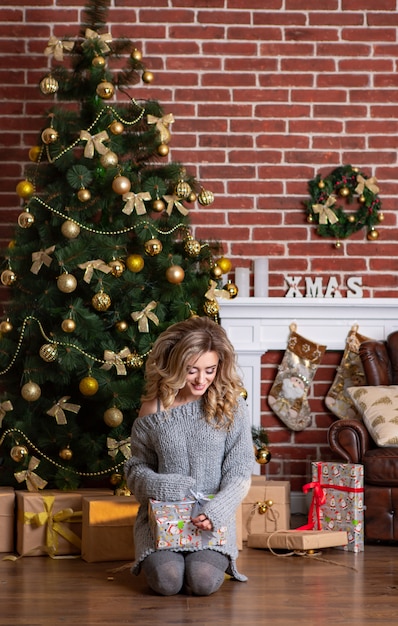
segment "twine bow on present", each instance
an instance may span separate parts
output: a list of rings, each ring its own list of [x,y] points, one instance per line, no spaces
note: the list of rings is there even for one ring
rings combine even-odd
[[[106,130],[102,131],[92,136],[87,130],[80,130],[80,139],[87,142],[84,151],[84,157],[89,158],[94,158],[94,150],[95,150],[102,155],[106,154],[109,150],[109,148],[103,145],[103,141],[110,139]]]
[[[356,179],[358,183],[357,188],[356,186],[355,191],[358,195],[362,195],[365,188],[366,187],[369,191],[375,195],[379,193],[379,187],[376,185],[377,181],[376,177],[372,177],[366,180],[362,175],[357,175]]]
[[[62,41],[56,38],[55,36],[51,36],[48,42],[47,46],[44,51],[44,54],[48,56],[52,54],[57,61],[63,61],[63,50],[69,51],[68,52],[72,50],[74,46],[74,42]]]
[[[126,375],[126,369],[122,359],[130,355],[130,351],[126,346],[118,354],[110,350],[104,350],[104,359],[106,362],[102,365],[100,369],[110,370],[112,366],[115,366],[117,375]]]
[[[47,249],[38,251],[32,253],[32,265],[30,271],[37,275],[41,268],[44,263],[48,267],[51,265],[52,259],[49,255],[53,253],[55,249],[55,244]]]
[[[251,508],[249,517],[247,518],[246,525],[246,529],[249,536],[251,533],[251,527],[253,518],[257,514],[264,516],[264,523],[268,520],[274,524],[274,530],[277,530],[279,514],[278,512],[272,508],[273,504],[272,500],[267,500],[263,501],[259,501],[253,504]]]
[[[156,128],[159,133],[160,139],[162,143],[166,143],[169,138],[169,134],[168,125],[174,122],[173,114],[168,114],[160,118],[152,115],[147,115],[147,120],[148,124],[155,124]]]
[[[81,408],[80,405],[73,404],[67,402],[71,396],[64,396],[57,401],[46,413],[50,416],[55,417],[58,425],[68,424],[65,415],[64,410],[66,410],[77,414]]]
[[[13,410],[13,406],[11,402],[12,401],[7,400],[3,401],[0,405],[0,429],[2,426],[2,422],[6,414],[6,412],[11,411]]]
[[[107,439],[108,455],[115,458],[119,451],[124,455],[125,459],[127,459],[131,456],[130,439],[126,439],[118,441],[112,438],[108,437]]]
[[[87,27],[85,34],[86,41],[82,44],[83,48],[88,47],[92,42],[97,42],[101,53],[105,53],[110,51],[110,47],[107,44],[112,42],[112,37],[110,33],[105,33],[101,35],[95,31]]]
[[[159,320],[155,313],[153,313],[153,309],[155,309],[157,305],[157,301],[151,301],[143,310],[131,313],[131,316],[134,321],[138,323],[138,328],[139,332],[149,332],[149,325],[148,320],[150,319],[156,326],[159,324]]]
[[[83,280],[88,283],[90,283],[95,269],[107,274],[111,272],[112,268],[108,265],[101,259],[95,259],[97,260],[92,260],[78,265],[78,267],[85,270]]]
[[[189,212],[187,208],[182,204],[179,197],[175,194],[171,195],[164,195],[163,198],[167,203],[167,207],[166,211],[169,216],[171,215],[174,205],[182,215],[186,216]]]
[[[319,224],[324,225],[328,223],[333,224],[337,223],[338,219],[335,213],[330,207],[334,205],[336,201],[336,197],[334,195],[330,195],[327,199],[325,204],[315,204],[311,206],[315,214],[319,214]]]
[[[46,525],[46,535],[45,550],[51,557],[56,554],[58,547],[58,537],[61,536],[80,550],[81,548],[81,540],[79,536],[70,529],[64,525],[65,523],[78,522],[82,522],[82,511],[74,512],[72,508],[68,507],[59,511],[58,513],[53,514],[53,508],[55,500],[55,496],[42,496],[45,511],[37,513],[29,512],[25,512],[23,518],[23,523],[38,527]]]
[[[44,488],[48,483],[34,472],[40,463],[40,460],[33,456],[32,456],[30,460],[28,465],[28,469],[13,474],[19,483],[21,483],[26,480],[26,484],[28,491],[34,492]]]
[[[146,213],[146,208],[144,202],[145,201],[151,200],[152,196],[149,192],[141,192],[137,194],[130,192],[123,194],[122,198],[126,203],[122,211],[124,214],[130,215],[135,209],[138,215],[142,215]]]

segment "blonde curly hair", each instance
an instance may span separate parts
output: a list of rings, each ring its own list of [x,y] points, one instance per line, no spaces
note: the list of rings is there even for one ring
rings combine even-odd
[[[205,419],[220,428],[227,428],[233,422],[234,410],[243,391],[242,382],[237,372],[235,351],[223,328],[208,317],[194,317],[175,323],[159,335],[147,360],[145,371],[145,388],[142,402],[160,399],[166,411],[171,407],[178,391],[185,386],[187,373],[193,362],[206,352],[216,352],[219,358],[218,366],[215,378],[203,397]]]

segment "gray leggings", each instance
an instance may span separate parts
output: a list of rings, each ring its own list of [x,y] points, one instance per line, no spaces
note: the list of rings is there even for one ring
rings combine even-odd
[[[142,564],[142,569],[152,590],[159,594],[167,596],[174,595],[180,592],[185,584],[186,593],[202,596],[210,595],[219,589],[223,582],[225,571],[229,563],[228,557],[216,551],[207,549],[202,551],[181,553],[167,550],[156,551],[145,558]]]

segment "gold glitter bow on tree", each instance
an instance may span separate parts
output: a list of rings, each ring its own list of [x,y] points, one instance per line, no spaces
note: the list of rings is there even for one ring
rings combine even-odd
[[[55,248],[55,244],[47,249],[38,251],[32,253],[32,265],[30,271],[35,274],[39,274],[38,273],[44,263],[48,268],[51,265],[52,259],[49,255],[54,252]]]
[[[358,183],[357,188],[356,186],[355,191],[358,195],[362,195],[365,188],[366,187],[371,193],[375,194],[379,194],[379,187],[376,185],[377,181],[376,177],[372,177],[366,180],[362,175],[357,175],[356,179]]]
[[[13,406],[11,402],[12,401],[7,400],[3,401],[0,405],[0,429],[2,426],[2,422],[6,414],[6,412],[11,411],[13,410]]]
[[[147,115],[147,120],[148,124],[155,124],[156,128],[159,133],[160,139],[162,143],[167,143],[170,137],[170,133],[168,129],[168,125],[174,122],[173,114],[168,114],[160,118],[152,115]]]
[[[102,131],[92,136],[87,130],[80,130],[80,139],[87,142],[84,151],[84,157],[89,158],[94,158],[94,150],[96,150],[99,154],[103,155],[110,151],[108,147],[104,146],[102,142],[108,140],[109,138],[107,131]]]
[[[63,51],[65,50],[69,52],[74,48],[74,42],[64,41],[59,40],[55,36],[51,36],[48,42],[47,46],[44,51],[44,54],[48,56],[52,54],[57,61],[63,61]]]
[[[101,53],[106,53],[110,51],[110,47],[107,44],[112,42],[112,37],[110,33],[105,33],[101,35],[95,31],[89,28],[87,28],[85,32],[85,36],[86,40],[82,45],[83,48],[90,46],[94,42],[98,44]]]
[[[125,214],[129,215],[136,209],[137,215],[141,215],[146,213],[146,208],[144,202],[145,201],[151,200],[152,196],[149,192],[141,192],[137,194],[130,192],[123,194],[122,198],[126,203],[122,211]]]
[[[216,300],[216,298],[230,299],[230,295],[228,291],[225,289],[217,289],[217,284],[214,280],[210,280],[210,287],[206,293],[205,292],[205,297],[210,300]]]
[[[29,459],[28,469],[13,474],[19,483],[26,481],[26,486],[29,491],[34,492],[44,489],[47,484],[48,483],[33,471],[40,465],[40,460],[33,456]]]
[[[151,301],[143,310],[131,313],[132,318],[136,323],[138,320],[138,328],[139,332],[149,332],[149,327],[148,320],[150,319],[156,326],[159,324],[159,320],[155,313],[153,313],[153,309],[155,309],[157,305],[157,301]]]
[[[125,459],[130,458],[131,454],[130,443],[130,439],[126,439],[118,441],[112,438],[108,437],[107,439],[108,455],[115,458],[119,451],[124,455]]]
[[[102,365],[100,369],[110,370],[112,366],[115,366],[118,375],[126,375],[126,370],[125,365],[122,360],[130,355],[130,350],[126,347],[118,353],[116,353],[110,350],[104,350],[104,359],[106,362]]]
[[[334,195],[330,195],[327,199],[325,204],[316,204],[312,205],[314,213],[319,214],[319,224],[328,224],[326,223],[334,224],[339,221],[334,211],[330,207],[334,205],[336,201],[336,197]]]
[[[63,424],[67,424],[66,416],[65,415],[64,410],[72,412],[76,414],[80,411],[80,405],[70,403],[66,402],[70,399],[70,396],[64,396],[57,401],[46,413],[50,416],[55,417],[58,425]]]
[[[175,194],[171,195],[163,195],[164,201],[165,199],[167,203],[167,207],[166,211],[168,215],[171,215],[174,205],[182,215],[186,216],[189,212],[187,208],[182,204],[180,200],[182,200]]]
[[[112,268],[108,265],[101,259],[92,260],[78,265],[78,267],[85,270],[83,280],[88,283],[90,283],[95,269],[107,274],[111,272]]]

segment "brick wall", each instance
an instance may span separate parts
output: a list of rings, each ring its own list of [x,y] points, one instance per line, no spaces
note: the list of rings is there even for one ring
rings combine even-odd
[[[142,50],[147,67],[156,74],[152,86],[138,85],[131,90],[132,97],[158,99],[176,120],[172,127],[171,157],[186,164],[216,195],[216,202],[209,208],[198,207],[191,211],[196,236],[223,241],[225,254],[237,265],[250,267],[254,256],[267,256],[270,260],[270,296],[282,296],[287,292],[283,275],[322,276],[326,285],[329,275],[336,276],[343,289],[349,275],[362,276],[365,297],[397,297],[398,291],[396,247],[398,236],[395,202],[397,187],[398,75],[397,0],[194,0],[111,0],[108,24],[113,36],[128,36]],[[3,0],[0,10],[1,141],[0,244],[7,242],[20,209],[14,186],[21,179],[29,148],[35,144],[50,102],[36,86],[46,72],[47,59],[42,52],[50,36],[76,35],[85,0]],[[326,175],[337,166],[348,163],[361,167],[366,174],[377,176],[385,219],[378,227],[380,238],[370,243],[363,229],[336,248],[332,240],[320,238],[306,219],[303,203],[308,197],[307,182],[319,173]],[[301,433],[290,433],[267,408],[266,396],[282,354],[269,353],[263,357],[263,423],[270,430],[275,458],[289,459],[296,489],[306,477],[307,459],[327,455],[326,430],[332,419],[322,403],[341,355],[328,352],[312,386],[313,426]],[[282,472],[277,461],[269,471]]]

